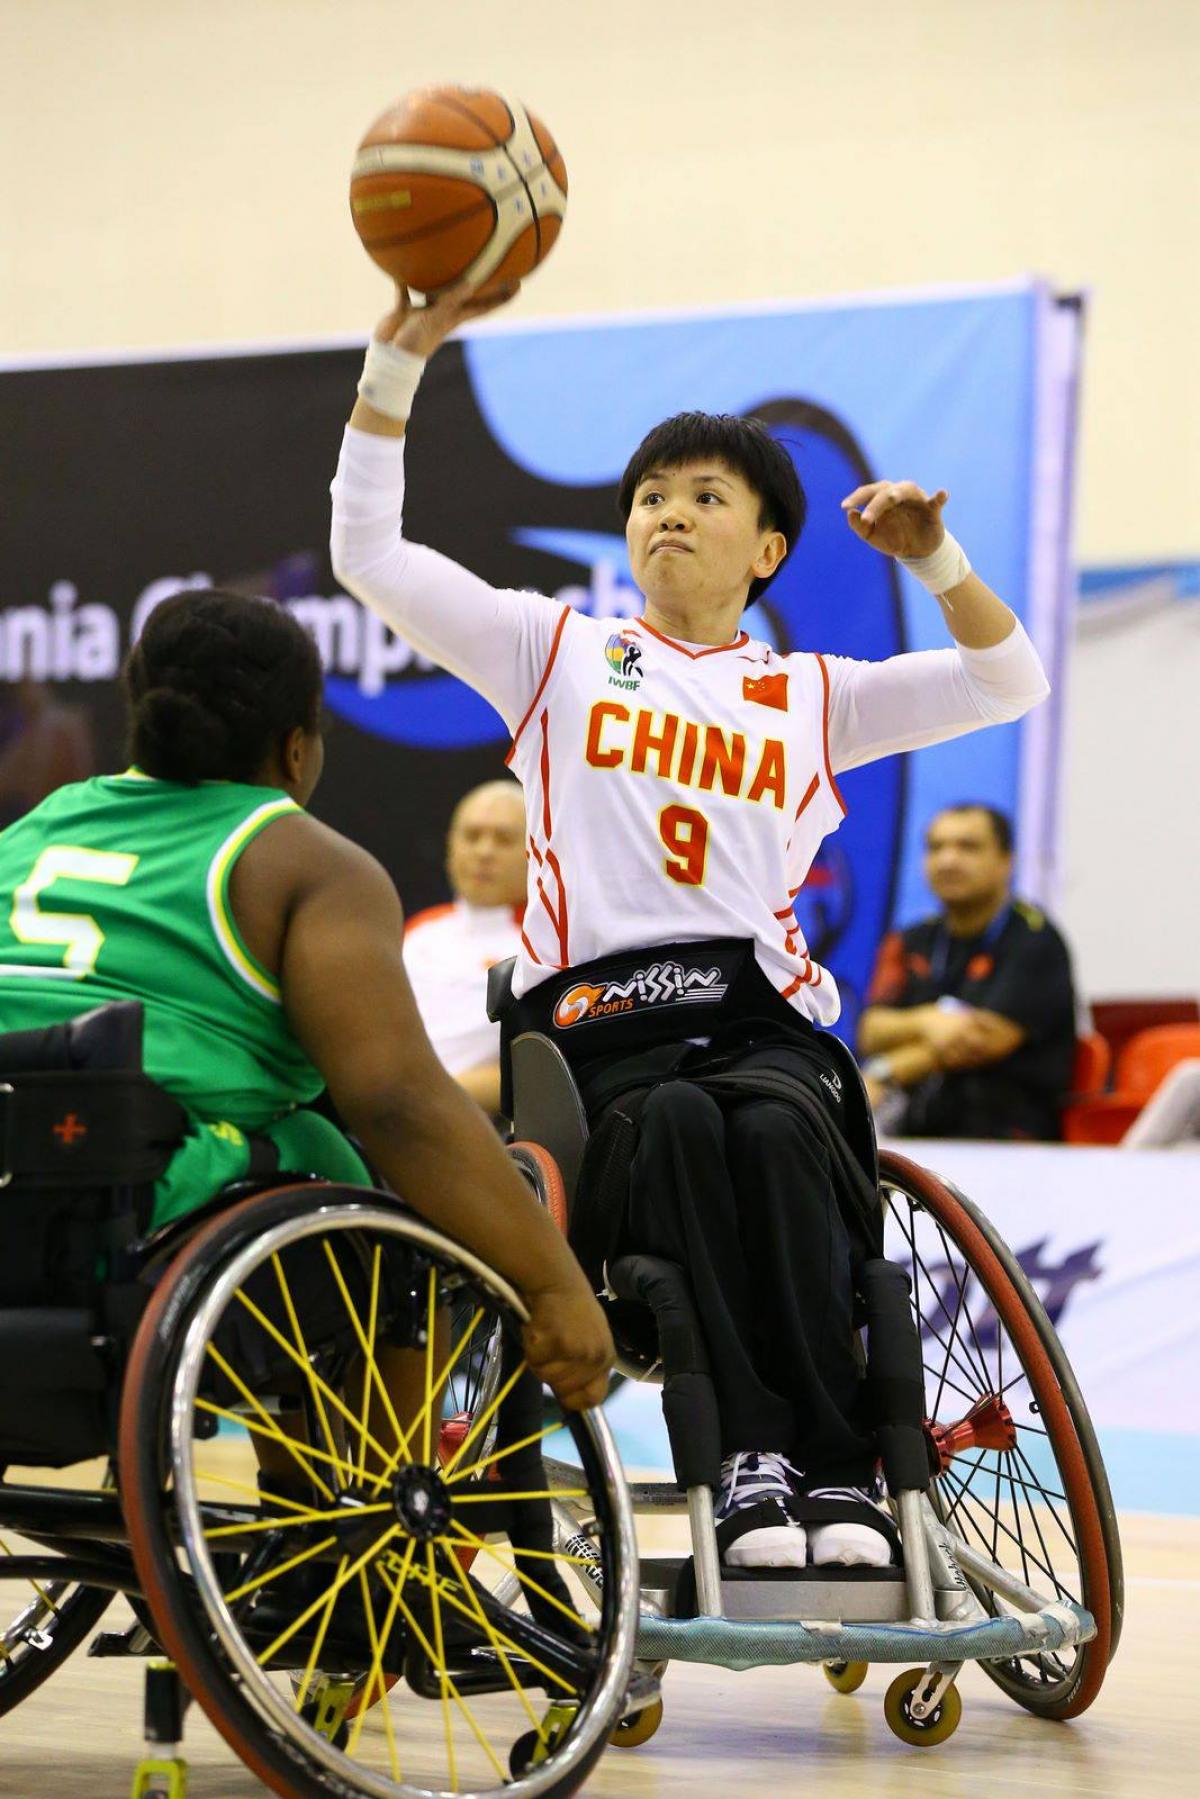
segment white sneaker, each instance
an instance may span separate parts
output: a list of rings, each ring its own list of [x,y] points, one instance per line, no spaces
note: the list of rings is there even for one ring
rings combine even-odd
[[[807,1540],[805,1529],[792,1518],[796,1472],[781,1454],[766,1451],[738,1452],[722,1460],[721,1483],[715,1511],[722,1562],[731,1567],[802,1567],[806,1564]]]
[[[888,1538],[869,1525],[847,1521],[808,1525],[807,1532],[813,1565],[832,1565],[885,1567],[897,1565]],[[807,1488],[805,1497],[840,1501],[877,1511],[891,1523],[890,1514],[876,1504],[875,1492],[869,1488],[854,1486]]]

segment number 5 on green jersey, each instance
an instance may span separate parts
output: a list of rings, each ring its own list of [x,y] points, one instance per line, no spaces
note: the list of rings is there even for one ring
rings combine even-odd
[[[15,889],[10,923],[14,936],[23,943],[64,947],[62,967],[10,967],[5,972],[81,979],[94,972],[105,934],[90,914],[40,910],[40,897],[58,880],[121,886],[127,885],[139,860],[138,855],[53,844],[40,853],[28,878]]]

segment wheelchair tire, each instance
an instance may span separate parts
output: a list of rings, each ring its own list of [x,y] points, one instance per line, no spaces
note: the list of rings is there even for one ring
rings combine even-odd
[[[577,1482],[597,1518],[606,1576],[604,1605],[594,1626],[549,1590],[571,1595],[554,1551],[530,1575],[524,1528],[504,1520],[546,1512],[541,1487],[518,1491],[532,1453],[545,1479],[538,1433],[454,1473],[463,1442],[443,1461],[432,1446],[432,1399],[442,1403],[445,1368],[434,1378],[434,1324],[455,1292],[477,1291],[479,1316],[502,1316],[513,1359],[496,1403],[499,1414],[524,1389],[518,1331],[526,1315],[517,1294],[477,1259],[383,1195],[365,1189],[309,1186],[260,1194],[212,1222],[180,1252],[154,1294],[131,1351],[120,1420],[120,1478],[132,1554],[165,1649],[211,1720],[242,1760],[272,1791],[296,1799],[424,1799],[446,1790],[516,1799],[564,1799],[583,1782],[620,1717],[634,1650],[638,1601],[634,1526],[619,1465],[602,1416],[575,1414],[569,1425],[581,1466]],[[338,1431],[287,1438],[314,1482],[308,1507],[265,1494],[254,1507],[203,1497],[210,1475],[192,1457],[207,1452],[195,1419],[216,1409],[205,1370],[227,1377],[217,1334],[263,1299],[257,1278],[272,1267],[286,1297],[286,1269],[321,1256],[342,1271],[342,1336],[356,1335],[366,1360],[360,1417],[340,1398],[333,1368],[345,1369],[298,1304],[294,1362],[324,1411],[345,1413]],[[551,1681],[572,1692],[573,1721],[520,1783],[509,1785],[502,1741],[471,1742],[458,1710],[481,1737],[462,1694],[537,1722],[526,1689],[540,1686],[560,1698]],[[407,1321],[415,1335],[378,1338],[419,1348],[426,1368],[425,1403],[397,1433],[387,1463],[369,1463],[387,1449],[367,1404],[375,1362],[377,1308],[383,1334]],[[269,1583],[306,1562],[325,1588],[265,1646],[252,1627]],[[365,1682],[341,1747],[311,1728],[301,1716],[317,1679]],[[438,1691],[449,1771],[415,1780],[411,1756],[434,1756],[435,1726],[405,1746],[402,1775],[390,1719],[396,1672],[408,1682],[402,1725],[437,1719]],[[469,1540],[520,1577],[524,1613],[503,1610],[455,1555]],[[350,1567],[362,1584],[359,1649],[337,1599]],[[467,1763],[484,1746],[497,1777],[463,1782],[456,1770],[454,1724],[458,1753]],[[247,1554],[232,1585],[216,1571],[213,1534],[223,1536],[220,1561]],[[484,1541],[500,1529],[509,1534],[511,1563]],[[299,1688],[284,1688],[289,1660],[306,1669]],[[250,1408],[248,1428],[271,1434]],[[419,1485],[422,1504],[414,1509],[405,1496]],[[262,1560],[278,1536],[278,1563]],[[382,1631],[375,1604],[388,1603]],[[268,1504],[293,1508],[273,1517]]]
[[[1122,1561],[1115,1512],[1095,1433],[1069,1362],[1040,1300],[1016,1259],[978,1208],[947,1182],[893,1151],[880,1157],[880,1184],[886,1210],[904,1246],[888,1245],[892,1258],[907,1261],[926,1371],[926,1398],[935,1432],[940,1410],[1008,1409],[993,1445],[968,1443],[932,1482],[931,1497],[943,1521],[973,1547],[1006,1564],[1025,1585],[1086,1606],[1097,1623],[1093,1641],[1056,1654],[981,1663],[986,1674],[1021,1706],[1039,1716],[1063,1720],[1078,1716],[1094,1701],[1119,1637],[1123,1605]],[[973,1592],[990,1611],[1002,1606],[982,1580],[968,1576]],[[972,1280],[983,1298],[972,1296]]]

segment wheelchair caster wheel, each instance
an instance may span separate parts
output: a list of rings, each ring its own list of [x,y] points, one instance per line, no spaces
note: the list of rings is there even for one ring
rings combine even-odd
[[[612,1746],[630,1749],[638,1747],[651,1739],[659,1729],[664,1713],[663,1700],[655,1701],[621,1721],[610,1734],[609,1741]]]
[[[887,1724],[896,1737],[912,1746],[933,1747],[947,1740],[957,1729],[962,1713],[962,1702],[956,1686],[948,1686],[933,1711],[927,1718],[919,1720],[912,1715],[911,1698],[927,1676],[927,1670],[922,1668],[905,1671],[890,1684],[884,1697],[884,1713]]]
[[[862,1661],[836,1661],[823,1664],[823,1673],[834,1690],[842,1694],[850,1694],[859,1689],[865,1680],[869,1669],[869,1663]]]
[[[356,1696],[356,1683],[351,1681],[320,1680],[300,1711],[300,1717],[337,1749],[344,1749],[349,1739],[348,1709]]]
[[[528,1731],[516,1739],[509,1752],[509,1771],[513,1778],[517,1779],[547,1760],[559,1747],[578,1711],[578,1705],[569,1702],[551,1704],[543,1720],[540,1732]]]
[[[134,1774],[130,1799],[186,1799],[188,1779],[188,1763],[180,1758],[163,1759],[147,1758],[140,1762]]]

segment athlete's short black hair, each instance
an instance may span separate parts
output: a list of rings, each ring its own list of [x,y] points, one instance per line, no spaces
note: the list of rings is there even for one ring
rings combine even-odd
[[[147,775],[192,785],[207,779],[255,782],[275,747],[297,726],[311,732],[320,727],[323,674],[315,641],[293,616],[276,602],[214,589],[177,594],[155,607],[123,671],[129,711],[130,759]]]
[[[1014,847],[1014,836],[1012,822],[1008,815],[989,804],[972,800],[967,800],[942,807],[931,822],[948,814],[960,814],[966,812],[978,812],[988,819],[996,845],[1003,855],[1011,855]]]
[[[653,428],[637,448],[624,471],[618,489],[618,505],[623,522],[628,520],[637,488],[651,469],[676,468],[707,458],[718,460],[742,477],[760,500],[760,527],[781,531],[788,545],[780,567],[798,543],[806,518],[808,501],[790,455],[757,418],[692,411],[673,416]],[[747,605],[755,603],[771,583],[758,578],[750,583]]]

